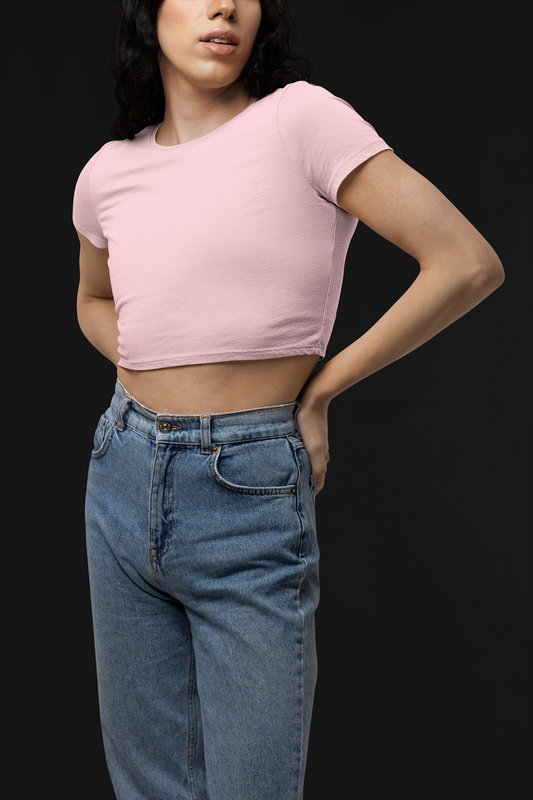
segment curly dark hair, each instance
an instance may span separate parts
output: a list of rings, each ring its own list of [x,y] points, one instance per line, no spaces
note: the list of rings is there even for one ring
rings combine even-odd
[[[163,122],[165,109],[165,97],[158,59],[160,47],[157,37],[157,12],[163,0],[121,0],[121,16],[114,34],[111,62],[111,73],[115,81],[114,97],[117,107],[117,116],[110,126],[111,137],[116,140],[130,139],[147,126]],[[249,95],[259,99],[290,83],[303,80],[313,83],[310,77],[313,69],[312,60],[305,54],[293,50],[296,34],[296,24],[287,6],[287,0],[261,0],[262,18],[250,57],[239,77]]]

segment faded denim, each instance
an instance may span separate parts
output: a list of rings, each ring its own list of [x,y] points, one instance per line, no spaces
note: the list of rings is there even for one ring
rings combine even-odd
[[[102,732],[108,768],[118,800],[302,800],[317,667],[314,613],[319,601],[319,550],[316,532],[315,497],[310,460],[297,426],[298,402],[228,413],[184,416],[156,413],[134,400],[118,380],[111,404],[98,422],[89,469],[86,499],[86,532]]]

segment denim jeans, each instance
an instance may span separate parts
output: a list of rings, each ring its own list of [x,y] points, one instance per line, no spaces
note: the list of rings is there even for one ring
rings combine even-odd
[[[101,724],[108,769],[119,800],[302,800],[303,787],[317,669],[314,613],[319,601],[319,550],[316,533],[315,496],[310,460],[296,423],[299,402],[220,414],[172,415],[154,412],[133,399],[118,380],[110,406],[98,422],[89,468],[86,501],[86,531]]]

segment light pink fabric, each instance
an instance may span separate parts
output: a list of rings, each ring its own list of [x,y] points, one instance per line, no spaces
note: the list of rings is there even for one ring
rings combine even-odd
[[[148,126],[131,140],[109,141],[85,164],[74,189],[73,226],[99,248],[109,247],[109,269],[119,326],[119,365],[135,370],[224,361],[260,359],[306,354],[325,356],[339,302],[346,254],[358,220],[335,205],[339,184],[356,166],[384,149],[391,149],[348,103],[320,86],[299,81],[274,91],[207,135],[177,146],[161,146],[154,140],[158,125]]]

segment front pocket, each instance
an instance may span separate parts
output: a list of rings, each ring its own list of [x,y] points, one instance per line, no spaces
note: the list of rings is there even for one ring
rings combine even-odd
[[[109,447],[115,431],[115,418],[113,413],[108,409],[100,418],[94,436],[93,445],[93,449],[91,453],[91,458],[96,459],[103,457],[107,451]]]
[[[218,445],[210,457],[209,467],[214,480],[226,489],[245,494],[278,495],[295,494],[298,477],[298,466],[287,437],[277,437],[243,442]]]

